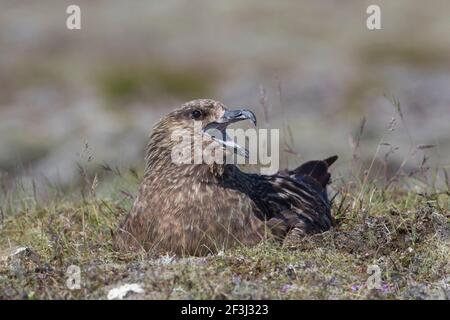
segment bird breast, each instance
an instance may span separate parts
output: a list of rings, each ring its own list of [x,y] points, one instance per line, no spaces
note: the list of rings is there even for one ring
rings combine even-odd
[[[144,244],[144,249],[156,252],[173,252],[178,254],[201,255],[210,252],[216,252],[238,244],[253,244],[261,240],[264,235],[264,224],[253,215],[252,201],[247,195],[232,189],[224,188],[218,184],[196,178],[196,174],[187,176],[161,180],[159,177],[148,176],[143,182],[132,210],[130,223],[137,222],[142,225],[128,226],[124,224],[125,229],[136,237],[139,242]]]

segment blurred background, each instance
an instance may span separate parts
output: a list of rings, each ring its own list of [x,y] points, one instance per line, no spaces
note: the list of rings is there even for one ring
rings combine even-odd
[[[155,121],[185,101],[202,97],[220,100],[230,107],[245,106],[257,112],[260,127],[282,128],[281,165],[293,166],[303,160],[338,154],[340,159],[336,169],[344,175],[355,156],[370,164],[375,155],[377,162],[383,162],[387,172],[395,172],[400,166],[407,171],[421,166],[425,158],[428,165],[448,168],[450,160],[450,2],[434,0],[363,1],[359,0],[274,1],[254,0],[203,1],[199,0],[129,1],[98,0],[56,1],[28,1],[0,0],[0,173],[3,181],[20,177],[30,180],[53,182],[63,186],[72,183],[79,174],[78,162],[89,162],[95,170],[105,166],[142,169],[145,143]],[[382,30],[371,31],[366,28],[366,9],[371,3],[381,6]],[[68,30],[66,9],[71,3],[81,6],[81,30]]]

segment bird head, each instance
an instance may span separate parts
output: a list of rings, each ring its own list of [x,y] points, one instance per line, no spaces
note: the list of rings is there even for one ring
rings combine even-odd
[[[210,143],[215,143],[220,146],[228,152],[233,152],[246,157],[248,156],[248,151],[229,138],[226,132],[227,127],[233,123],[244,120],[250,120],[256,126],[256,118],[253,112],[243,108],[230,110],[220,102],[208,99],[201,99],[188,102],[184,104],[179,108],[171,112],[155,125],[150,141],[149,148],[154,150],[155,155],[163,156],[159,147],[163,146],[167,150],[179,143],[172,138],[177,135],[188,135],[194,139],[200,139],[203,148],[207,147]],[[191,143],[185,146],[191,148]]]

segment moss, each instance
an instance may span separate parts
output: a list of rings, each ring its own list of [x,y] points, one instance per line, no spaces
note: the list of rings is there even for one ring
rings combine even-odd
[[[306,238],[302,242],[283,245],[269,242],[250,247],[243,246],[204,258],[184,257],[149,257],[140,252],[118,253],[112,249],[112,234],[121,218],[129,211],[133,200],[127,195],[136,191],[138,179],[124,174],[111,180],[100,180],[98,192],[77,200],[72,197],[60,197],[50,202],[16,207],[17,213],[5,217],[0,234],[0,299],[105,298],[109,289],[123,283],[141,283],[146,293],[129,296],[133,298],[164,299],[346,299],[402,299],[439,297],[446,292],[441,285],[449,275],[449,243],[450,223],[449,196],[445,194],[422,196],[396,185],[385,189],[371,184],[366,185],[362,193],[362,186],[341,189],[341,194],[346,194],[344,205],[340,206],[337,198],[334,211],[339,217],[336,227],[331,231]],[[67,267],[73,264],[81,267],[82,287],[78,290],[70,290],[66,287]],[[381,269],[380,288],[368,289],[368,267],[374,263]],[[22,254],[10,255],[16,246],[30,248]]]

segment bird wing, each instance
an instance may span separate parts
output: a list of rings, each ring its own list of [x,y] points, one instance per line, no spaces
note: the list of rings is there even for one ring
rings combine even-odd
[[[319,182],[324,189],[328,183],[329,184],[331,176],[329,172],[328,173],[328,169],[338,158],[337,154],[333,156],[323,160],[315,160],[309,161],[301,165],[295,169],[290,171],[289,171],[283,173],[288,175],[296,180],[304,176],[308,176],[312,177]]]
[[[254,202],[254,214],[260,219],[265,221],[275,237],[282,239],[291,233],[301,236],[326,231],[332,226],[331,205],[325,188],[331,179],[327,168],[337,159],[337,155],[323,160],[316,160],[308,162],[291,171],[284,171],[269,176],[245,173],[236,168],[232,169],[233,186],[246,193]]]
[[[276,236],[282,237],[291,231],[303,234],[309,234],[326,231],[331,227],[332,223],[330,208],[330,203],[326,193],[316,180],[308,176],[304,176],[295,180],[289,177],[277,176],[272,176],[264,182],[260,182],[264,187],[259,189],[259,196],[255,196],[254,202],[267,221],[268,225]]]

